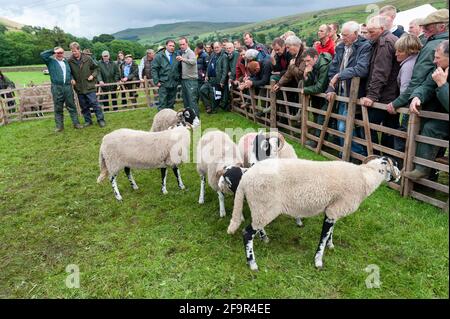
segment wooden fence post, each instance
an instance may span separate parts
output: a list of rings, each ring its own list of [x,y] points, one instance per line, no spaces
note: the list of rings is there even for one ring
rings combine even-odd
[[[358,95],[360,80],[360,78],[353,78],[351,82],[350,92],[349,97],[349,101],[347,106],[348,110],[347,114],[346,125],[345,138],[344,143],[342,160],[346,161],[350,161],[351,153],[351,147],[353,136],[355,116],[356,110],[356,106]]]
[[[270,104],[271,108],[270,115],[270,127],[272,128],[276,128],[277,126],[277,109],[276,100],[277,100],[276,96],[276,92],[275,92],[272,90],[273,86],[277,83],[273,80],[271,80],[270,87],[271,85],[270,94]]]
[[[152,102],[151,101],[150,91],[149,86],[149,82],[146,76],[144,76],[144,86],[145,90],[144,90],[147,102],[147,106],[150,107],[151,107]]]
[[[310,101],[310,96],[303,93],[303,89],[300,94],[301,99],[299,101],[303,102],[302,103],[301,116],[301,142],[302,146],[304,146],[306,142],[306,137],[308,130],[307,122],[308,120],[308,109]]]
[[[365,137],[367,144],[367,152],[368,156],[374,155],[373,154],[373,147],[371,137],[370,123],[369,119],[368,112],[367,108],[365,106],[361,106],[363,122],[364,124]]]
[[[82,117],[81,107],[80,106],[78,96],[76,92],[72,86],[73,94],[73,95],[77,111],[77,113],[79,117]]]
[[[0,124],[4,125],[8,124],[8,118],[7,111],[5,107],[5,102],[0,96]]]
[[[420,117],[414,113],[410,113],[408,125],[406,145],[405,150],[405,155],[406,153],[404,164],[404,171],[407,172],[412,171],[414,164],[413,160],[415,156],[417,146],[416,141],[416,137],[419,133],[420,129]],[[413,189],[413,182],[410,180],[403,177],[402,180],[401,194],[405,197],[410,195],[410,194]]]
[[[257,111],[256,104],[257,102],[255,98],[255,92],[253,87],[252,86],[249,90],[250,94],[251,106],[253,114],[253,120],[256,124],[257,121],[256,116]]]

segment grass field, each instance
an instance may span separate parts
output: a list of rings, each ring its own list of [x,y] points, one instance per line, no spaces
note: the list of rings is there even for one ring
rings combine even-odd
[[[6,76],[12,81],[16,84],[16,87],[22,87],[29,84],[31,81],[35,84],[49,83],[50,81],[50,76],[46,75],[41,72],[4,72],[5,76]]]
[[[384,185],[365,201],[356,213],[338,222],[335,231],[335,250],[325,252],[325,267],[321,272],[314,268],[313,259],[322,227],[322,216],[305,220],[305,228],[296,227],[294,219],[280,217],[266,228],[271,241],[267,244],[255,240],[256,257],[261,270],[257,273],[251,272],[246,265],[240,230],[234,237],[226,234],[233,202],[231,196],[226,199],[227,217],[219,219],[217,195],[207,187],[205,205],[198,205],[199,181],[194,164],[185,164],[181,169],[187,190],[178,190],[173,174],[168,177],[168,196],[160,195],[160,174],[158,170],[133,172],[139,187],[139,191],[132,191],[123,173],[119,178],[119,187],[124,198],[123,204],[115,200],[109,183],[95,184],[98,173],[98,150],[102,137],[112,130],[123,127],[148,130],[155,111],[140,110],[106,115],[108,125],[104,130],[96,126],[75,132],[66,121],[66,132],[58,135],[53,132],[53,120],[46,120],[12,124],[0,129],[0,298],[139,298],[449,298],[448,239],[448,216],[432,206],[402,197]],[[236,114],[221,113],[210,117],[204,116],[202,128],[257,127]],[[71,264],[77,265],[81,273],[79,290],[66,288],[66,267]],[[377,289],[367,289],[365,282],[368,275],[365,270],[368,265],[377,265],[380,269],[381,286]],[[318,160],[324,159],[295,144],[299,157]],[[247,207],[244,212],[248,224],[249,212]]]

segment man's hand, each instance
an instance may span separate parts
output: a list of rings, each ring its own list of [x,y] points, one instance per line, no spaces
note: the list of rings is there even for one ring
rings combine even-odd
[[[315,47],[321,44],[321,42],[320,41],[316,41],[313,46],[314,47]]]
[[[419,109],[421,105],[421,102],[419,98],[418,97],[414,97],[414,98],[410,104],[410,113],[413,113],[418,115],[420,114]]]
[[[181,62],[187,60],[185,58],[181,56],[177,56],[176,59],[177,61]]]
[[[76,81],[72,79],[71,82],[71,83],[74,87],[76,85]]]
[[[387,112],[394,115],[397,113],[394,107],[392,102],[388,104],[387,107]]]
[[[447,83],[448,73],[448,66],[445,70],[445,71],[440,67],[439,67],[433,72],[432,77],[433,79],[439,87],[441,87]]]
[[[105,85],[104,81],[101,81],[99,82],[100,86],[104,86]]]
[[[364,97],[362,98],[361,99],[361,104],[366,107],[372,107],[374,102],[374,101],[369,98],[365,97]]]
[[[140,79],[141,83],[145,83],[145,79],[141,79],[141,81]]]
[[[125,76],[122,80],[122,82],[127,82],[128,80],[127,76],[126,78]]]
[[[329,86],[330,86],[334,88],[336,88],[336,86],[338,79],[338,74],[336,74],[330,81]]]
[[[330,92],[326,94],[326,98],[328,102],[329,102],[336,97],[336,93],[334,92]]]
[[[273,92],[277,92],[280,88],[279,84],[278,83],[274,85],[271,90]]]
[[[93,74],[92,76],[91,74],[88,78],[88,81],[92,81],[94,78]]]
[[[290,65],[295,65],[296,60],[295,62],[296,59],[294,58],[290,60]]]
[[[159,88],[161,87],[161,82],[159,82],[155,85]]]

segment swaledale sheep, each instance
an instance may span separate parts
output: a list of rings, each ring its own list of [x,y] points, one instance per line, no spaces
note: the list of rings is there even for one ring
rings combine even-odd
[[[325,212],[321,236],[315,256],[315,265],[318,269],[323,267],[323,256],[326,244],[331,250],[334,246],[332,241],[334,226],[337,220],[356,211],[363,200],[375,191],[383,181],[399,180],[400,174],[396,164],[388,157],[369,156],[360,166],[351,163],[338,161],[330,162],[319,162],[296,159],[269,159],[256,164],[243,175],[236,192],[232,217],[228,230],[229,235],[235,233],[242,221],[243,202],[245,197],[251,210],[252,222],[245,230],[243,235],[247,262],[252,270],[258,270],[254,255],[253,246],[253,237],[282,213],[294,217],[310,217]]]
[[[240,169],[242,168],[242,162],[240,154],[236,144],[231,139],[227,134],[221,131],[212,131],[203,135],[198,144],[197,149],[197,171],[201,178],[201,183],[199,201],[200,205],[204,203],[206,176],[208,177],[208,183],[212,189],[218,193],[220,210],[220,217],[224,217],[226,215],[224,198],[224,193],[231,193],[233,190],[227,187],[219,187],[219,181],[223,174],[225,168],[236,167]]]
[[[99,152],[100,174],[96,182],[100,183],[108,175],[116,198],[119,202],[122,198],[118,189],[116,178],[120,170],[124,169],[127,176],[133,189],[139,189],[131,173],[131,169],[144,169],[161,168],[162,187],[161,190],[163,194],[167,194],[166,184],[167,172],[167,167],[172,167],[180,189],[185,189],[178,166],[179,164],[189,161],[191,133],[189,128],[182,126],[177,127],[161,132],[150,132],[127,129],[120,129],[112,132],[104,136]]]
[[[154,117],[150,132],[157,132],[166,130],[169,128],[180,124],[185,125],[188,123],[194,127],[200,126],[200,121],[198,117],[192,109],[182,109],[177,112],[171,109],[163,109],[157,113]]]
[[[241,137],[238,144],[239,149],[244,162],[244,167],[248,168],[260,161],[271,158],[298,158],[294,148],[289,143],[285,141],[284,136],[278,132],[269,132],[265,133],[261,132],[262,133],[249,133]],[[296,218],[296,224],[300,227],[304,226],[303,225],[301,218]],[[264,240],[268,241],[268,238],[263,236]],[[224,174],[228,176],[228,173]]]

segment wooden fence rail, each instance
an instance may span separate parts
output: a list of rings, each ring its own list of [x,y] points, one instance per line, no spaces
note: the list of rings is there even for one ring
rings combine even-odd
[[[377,154],[384,154],[394,158],[398,161],[405,171],[412,171],[415,164],[421,164],[438,172],[427,179],[422,179],[416,182],[402,177],[400,184],[389,183],[390,187],[398,191],[404,196],[409,196],[436,206],[448,211],[448,196],[449,192],[448,179],[449,168],[447,159],[438,159],[434,161],[416,157],[416,146],[418,142],[435,145],[448,150],[449,140],[440,140],[420,135],[420,118],[435,119],[449,121],[449,114],[422,111],[419,117],[413,114],[409,115],[408,130],[404,131],[387,127],[370,122],[368,109],[362,106],[357,96],[359,88],[359,78],[354,78],[352,82],[349,97],[341,96],[336,96],[332,101],[328,102],[325,94],[306,95],[301,88],[282,88],[276,93],[271,90],[274,83],[259,89],[258,95],[253,88],[244,93],[233,89],[232,110],[268,128],[277,128],[281,132],[302,144],[306,148],[333,160],[362,161],[366,156],[352,151],[352,143],[357,143],[365,149],[368,155]],[[371,134],[374,130],[378,135],[387,134],[393,136],[399,143],[404,144],[404,148],[391,148],[371,139]],[[335,102],[344,102],[348,113],[344,116],[336,113]],[[387,104],[374,103],[373,109],[387,110]],[[338,122],[345,123],[345,131],[340,131],[335,127]],[[396,111],[400,114],[409,114],[409,108],[401,108]],[[359,137],[354,135],[354,130],[359,130],[363,133]],[[319,100],[323,106],[312,105]]]

